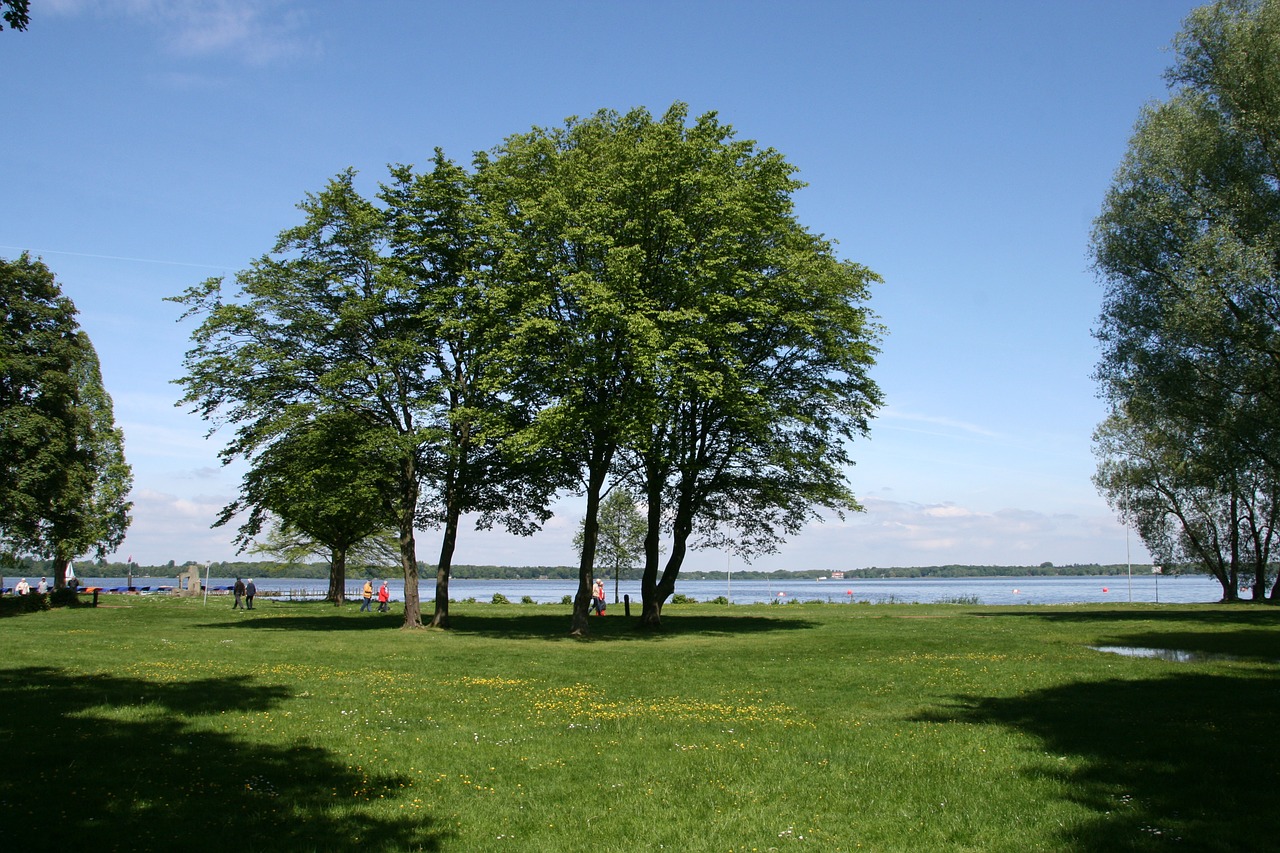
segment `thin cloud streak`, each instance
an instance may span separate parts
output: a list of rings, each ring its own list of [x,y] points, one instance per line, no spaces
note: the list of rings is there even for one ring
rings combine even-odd
[[[319,41],[307,32],[308,16],[297,4],[288,0],[48,0],[45,11],[65,17],[93,16],[138,21],[158,31],[159,43],[164,51],[175,57],[197,59],[227,56],[249,65],[258,66],[321,53]]]

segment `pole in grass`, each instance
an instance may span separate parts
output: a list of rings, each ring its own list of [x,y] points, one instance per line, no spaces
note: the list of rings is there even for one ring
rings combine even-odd
[[[207,602],[209,583],[209,578],[212,560],[206,564],[206,574],[204,590],[203,604],[207,607]]]
[[[1130,540],[1128,527],[1126,527],[1126,559],[1128,571],[1128,592],[1129,602],[1132,603],[1132,569],[1130,553]]]
[[[1158,585],[1158,579],[1162,572],[1162,567],[1158,565],[1152,566],[1152,571],[1155,581],[1155,603],[1159,604]]]

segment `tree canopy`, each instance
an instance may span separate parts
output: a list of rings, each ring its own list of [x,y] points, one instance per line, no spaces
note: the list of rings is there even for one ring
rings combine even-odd
[[[586,634],[602,501],[610,488],[634,488],[647,504],[645,610],[654,625],[690,546],[730,544],[744,556],[768,550],[810,520],[859,508],[847,484],[850,439],[864,432],[881,395],[869,375],[879,328],[866,305],[875,273],[835,257],[833,246],[795,221],[791,195],[802,186],[781,154],[740,139],[711,112],[690,122],[685,105],[676,103],[658,120],[641,108],[623,115],[609,111],[516,135],[477,157],[471,173],[436,151],[428,171],[395,165],[374,203],[358,195],[351,170],[302,203],[304,223],[283,232],[274,250],[237,277],[240,293],[224,301],[221,280],[212,280],[175,299],[203,318],[186,361],[184,402],[213,423],[237,426],[222,455],[270,463],[277,441],[319,418],[342,413],[358,436],[378,436],[397,484],[393,503],[402,542],[407,626],[419,623],[414,525],[443,528],[432,625],[448,626],[448,582],[459,523],[464,515],[523,534],[538,528],[556,491],[576,487],[586,499],[572,633]],[[661,582],[656,577],[663,534],[672,542]]]
[[[29,13],[29,0],[0,0],[0,8],[5,9],[0,17],[12,30],[24,31],[28,28],[30,20]],[[0,30],[4,30],[4,26],[0,26]]]
[[[347,555],[369,537],[378,538],[393,525],[396,488],[394,459],[387,459],[386,448],[395,446],[394,436],[384,436],[350,413],[335,410],[293,424],[281,423],[283,433],[252,456],[250,470],[244,475],[239,498],[225,507],[215,525],[227,524],[242,512],[248,513],[236,539],[243,549],[269,525],[271,552],[301,551],[308,557],[316,545],[324,546],[331,566],[327,599],[340,606],[344,600]]]
[[[123,434],[115,423],[111,398],[104,389],[98,357],[87,335],[79,328],[73,303],[62,292],[49,268],[23,253],[16,261],[0,261],[0,416],[0,540],[9,551],[26,552],[55,560],[55,583],[61,586],[66,563],[91,550],[102,556],[120,544],[130,523],[132,473],[125,459]]]
[[[1271,514],[1265,505],[1280,477],[1280,194],[1280,3],[1231,0],[1194,10],[1176,41],[1177,60],[1166,76],[1175,90],[1167,101],[1145,108],[1096,224],[1091,250],[1107,290],[1096,334],[1103,348],[1096,376],[1112,414],[1098,433],[1099,486],[1127,520],[1136,525],[1153,554],[1171,553],[1170,542],[1215,543],[1190,550],[1204,570],[1223,564],[1224,597],[1233,599],[1248,526],[1262,524],[1259,542],[1269,539]],[[1185,508],[1199,506],[1193,522]],[[1182,531],[1168,536],[1169,522]],[[1246,503],[1258,511],[1242,515]]]
[[[514,315],[509,342],[523,375],[509,379],[516,393],[530,392],[538,407],[530,443],[556,447],[580,474],[586,504],[573,631],[585,633],[601,500],[611,479],[634,483],[649,507],[644,595],[646,620],[655,625],[696,529],[706,545],[731,544],[742,555],[767,551],[824,507],[837,512],[859,508],[847,486],[847,439],[864,431],[880,393],[868,376],[879,330],[865,305],[873,272],[835,258],[830,244],[805,230],[794,218],[792,194],[803,185],[780,153],[741,139],[712,112],[690,122],[685,105],[676,103],[658,120],[641,108],[622,115],[611,111],[514,136],[480,160],[479,183],[497,217],[498,271]],[[655,579],[663,531],[672,538],[662,584]]]

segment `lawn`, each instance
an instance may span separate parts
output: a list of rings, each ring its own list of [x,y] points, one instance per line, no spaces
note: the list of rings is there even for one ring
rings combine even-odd
[[[227,600],[103,596],[99,606],[0,617],[0,749],[0,849],[490,851],[1260,850],[1275,846],[1268,820],[1280,779],[1270,748],[1280,716],[1280,609],[1245,605],[998,607],[955,605],[668,605],[661,634],[642,633],[620,613],[593,619],[590,641],[571,640],[566,606],[456,603],[452,631],[399,631],[402,616],[359,613],[358,606],[261,600],[253,612],[232,611]],[[1156,648],[1201,653],[1195,660],[1174,661],[1101,652],[1091,646]]]

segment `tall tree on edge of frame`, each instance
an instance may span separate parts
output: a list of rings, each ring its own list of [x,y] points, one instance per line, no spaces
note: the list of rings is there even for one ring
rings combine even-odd
[[[1180,438],[1182,455],[1217,460],[1218,466],[1195,477],[1196,488],[1206,488],[1206,476],[1212,475],[1219,497],[1226,502],[1254,472],[1264,472],[1271,483],[1280,482],[1280,132],[1280,2],[1233,0],[1200,7],[1189,15],[1175,43],[1178,58],[1166,76],[1175,90],[1167,101],[1144,109],[1094,228],[1091,250],[1107,291],[1095,334],[1103,348],[1096,375],[1111,416],[1132,433]],[[1099,443],[1100,472],[1124,459],[1109,456],[1134,445]],[[1109,474],[1100,478],[1099,488],[1111,499]],[[1258,494],[1270,494],[1275,486],[1263,482]],[[1140,454],[1131,460],[1137,467],[1146,463]]]
[[[27,551],[53,560],[55,589],[64,585],[66,565],[91,549],[101,557],[121,544],[130,522],[132,473],[125,459],[123,434],[115,423],[112,402],[104,387],[98,357],[89,339],[75,321],[76,310],[44,263],[24,254],[13,262],[0,262],[0,442],[0,541],[13,552]]]

